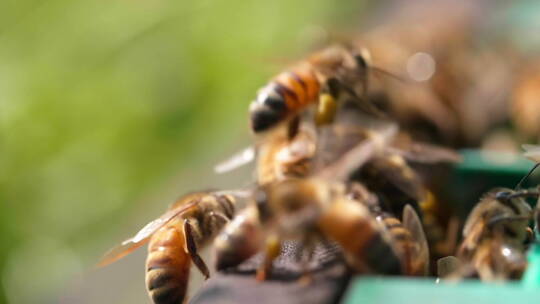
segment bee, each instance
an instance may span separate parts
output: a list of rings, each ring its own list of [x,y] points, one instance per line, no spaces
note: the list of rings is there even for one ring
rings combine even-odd
[[[298,133],[291,141],[284,133],[276,132],[269,135],[259,147],[257,158],[257,185],[266,185],[290,178],[300,178],[309,176],[313,169],[317,140],[317,136],[314,129],[308,124],[304,124],[299,127]],[[260,251],[267,237],[267,233],[263,228],[258,209],[253,205],[248,205],[232,220],[214,240],[215,260],[216,269],[219,271],[237,266]]]
[[[539,84],[540,86],[540,62],[533,62],[526,65],[527,67],[523,73],[516,80],[516,84],[513,89],[511,99],[511,109],[510,113],[512,121],[516,128],[523,137],[532,139],[539,140],[540,126],[537,121],[540,121],[540,105],[538,102],[538,97],[540,97]]]
[[[345,180],[351,172],[351,168],[360,166],[387,143],[395,135],[396,126],[390,123],[378,126],[376,134],[370,136],[346,149],[336,146],[328,147],[326,137],[341,136],[338,131],[340,126],[330,126],[326,135],[317,134],[316,145],[324,144],[328,148],[323,151],[331,150],[332,154],[339,151],[339,158],[328,159],[326,153],[323,158],[317,146],[315,156],[311,157],[312,152],[305,154],[310,156],[310,167],[313,167],[307,175],[296,176],[270,173],[268,179],[264,179],[252,193],[252,202],[257,201],[257,196],[265,193],[264,189],[274,189],[274,185],[280,185],[289,180],[298,180],[302,178],[312,178],[316,175],[322,180]],[[238,217],[231,221],[216,240],[215,246],[216,250],[216,263],[220,269],[234,267],[261,250],[265,249],[267,254],[266,264],[271,265],[271,261],[279,254],[281,232],[271,227],[277,227],[271,219],[280,218],[280,216],[269,215],[265,212],[266,208],[257,208],[256,210],[246,211],[246,216],[242,218]],[[267,157],[261,158],[259,171],[265,167],[271,168],[270,172],[278,171],[283,173],[283,166],[276,167],[275,163],[280,163],[278,156],[281,148],[289,146],[282,141],[276,141],[281,144],[275,149],[269,149]],[[300,239],[309,239],[308,243],[316,239],[317,233],[311,233],[311,229],[306,229],[298,235]],[[263,236],[264,242],[252,241],[259,239],[247,236],[247,232]],[[237,243],[244,243],[250,250],[244,250],[238,247]],[[301,158],[291,158],[301,162]],[[293,162],[288,165],[299,164],[298,162]],[[294,145],[295,139],[288,144]],[[287,222],[287,220],[281,220],[278,222]],[[267,273],[269,270],[258,272]],[[278,190],[282,186],[276,186]],[[260,278],[265,277],[262,273]]]
[[[406,151],[395,147],[391,148],[390,144],[397,134],[397,127],[389,121],[379,121],[366,115],[362,116],[347,110],[338,123],[323,127],[316,132],[308,133],[309,128],[301,129],[298,138],[294,138],[288,143],[286,136],[277,137],[275,132],[266,139],[268,144],[267,149],[261,149],[258,165],[259,185],[260,189],[279,189],[286,180],[302,178],[315,179],[321,181],[338,181],[347,182],[352,172],[370,162],[375,156],[380,155],[385,151],[395,153],[406,153]],[[264,230],[267,256],[275,258],[279,254],[280,238],[284,237],[280,231],[271,232],[270,227],[276,227],[276,220],[265,220],[267,215],[259,210],[259,220],[256,216],[232,221],[218,238],[220,242],[216,246],[217,265],[221,265],[225,268],[234,267],[259,251],[254,248],[263,249],[258,238],[251,238],[244,234],[244,229],[254,233],[254,227]],[[319,229],[312,226],[308,229],[299,229],[300,233],[292,238],[307,242],[306,247],[310,246],[311,241],[321,237],[321,233],[311,233]],[[283,174],[285,167],[300,165],[307,165],[311,169],[303,171],[299,174]],[[239,243],[246,244],[254,239],[258,240],[249,246],[250,254],[246,255],[247,250],[237,250],[237,254],[232,254]],[[439,153],[431,153],[428,162],[440,161]],[[420,152],[417,146],[414,153],[408,152],[415,155],[415,159],[419,160],[425,151]],[[233,263],[221,261],[228,256],[237,256]],[[291,147],[297,144],[302,148],[295,149],[303,153],[290,153]],[[269,219],[282,218],[277,215],[270,215]],[[282,162],[283,159],[292,159],[292,162]],[[277,221],[285,223],[290,220],[281,219]],[[301,157],[290,157],[291,155],[303,156]],[[283,154],[289,157],[278,157]],[[308,138],[306,134],[314,134]],[[255,210],[249,213],[254,214]],[[257,234],[264,234],[259,231]],[[266,276],[261,274],[261,278]],[[261,273],[269,272],[266,270]],[[265,263],[271,265],[271,262]]]
[[[215,238],[213,246],[215,253],[215,266],[216,270],[220,271],[236,266],[258,253],[262,247],[266,238],[266,234],[259,219],[258,209],[253,205],[249,205],[240,211],[230,223],[226,225],[222,232]]]
[[[446,224],[444,220],[452,210],[448,210],[438,199],[433,192],[429,191],[428,192],[425,199],[419,203],[420,208],[423,216],[422,221],[428,242],[430,246],[430,252],[433,257],[444,257],[454,253],[456,249],[459,235],[459,227],[460,223],[459,218],[455,215],[450,216]]]
[[[258,192],[255,199],[263,225],[268,232],[268,236],[265,246],[265,260],[257,275],[258,279],[265,279],[270,272],[273,259],[279,254],[279,244],[286,239],[308,240],[327,239],[335,242],[342,248],[347,259],[352,268],[358,272],[365,273],[399,274],[404,272],[404,266],[397,250],[392,244],[391,237],[375,219],[364,205],[347,197],[343,183],[333,183],[315,178],[304,179],[289,179],[263,186]]]
[[[313,168],[313,159],[315,155],[317,142],[317,136],[315,130],[307,124],[302,124],[299,128],[297,135],[290,140],[285,134],[277,132],[271,134],[260,144],[257,159],[257,184],[265,184],[291,177],[303,177],[309,175]]]
[[[420,219],[418,215],[412,206],[406,205],[403,210],[402,220],[389,213],[383,212],[375,216],[376,220],[382,224],[390,236],[393,245],[400,257],[404,266],[404,273],[408,275],[417,276],[424,276],[428,274],[429,270],[429,250],[423,228]]]
[[[526,259],[524,253],[526,241],[531,237],[531,231],[528,224],[532,214],[531,208],[523,198],[530,197],[538,198],[538,189],[528,190],[514,190],[503,188],[489,191],[472,210],[467,219],[463,231],[463,241],[456,255],[463,266],[456,272],[458,276],[466,276],[476,275],[482,280],[488,281],[520,278],[526,266]]]
[[[314,129],[308,124],[301,124],[295,137],[291,139],[285,134],[280,132],[275,132],[266,137],[264,141],[259,145],[257,157],[257,166],[256,173],[258,185],[264,185],[290,178],[299,178],[308,176],[313,169],[313,163],[316,150],[317,137]],[[248,205],[229,223],[225,227],[221,233],[215,238],[213,247],[215,252],[215,266],[218,271],[235,267],[260,251],[267,237],[266,232],[263,228],[258,210],[254,205]]]
[[[185,299],[189,278],[191,261],[205,277],[209,278],[209,270],[205,263],[199,255],[198,250],[207,244],[235,214],[235,200],[232,195],[208,192],[196,192],[184,196],[177,200],[163,215],[149,223],[133,237],[124,241],[118,246],[112,249],[103,257],[98,266],[105,266],[125,256],[146,243],[148,243],[148,255],[146,261],[146,285],[149,296],[155,304],[168,303],[181,303]]]
[[[393,142],[380,153],[375,155],[362,167],[352,173],[350,180],[359,182],[364,185],[372,192],[376,193],[379,198],[382,209],[393,214],[401,214],[405,205],[409,204],[419,212],[423,211],[421,207],[422,203],[429,200],[431,193],[427,187],[425,180],[417,170],[413,169],[412,164],[427,166],[431,166],[443,163],[457,163],[461,161],[461,157],[453,150],[423,143],[410,141],[406,143],[399,143],[401,134],[398,134],[395,141]]]
[[[392,214],[383,210],[376,195],[372,194],[362,185],[356,182],[349,184],[349,196],[366,206],[379,224],[381,225],[390,236],[393,245],[396,251],[399,255],[404,265],[404,273],[408,275],[420,276],[427,275],[429,271],[429,248],[421,221],[417,213],[411,205],[406,205],[403,210],[403,214],[401,220]]]
[[[258,134],[272,129],[282,122],[289,121],[294,126],[296,117],[303,110],[309,106],[318,103],[318,108],[316,119],[319,123],[326,123],[332,121],[332,117],[336,109],[335,97],[342,88],[355,95],[366,95],[367,90],[369,53],[364,49],[358,52],[343,46],[336,45],[328,47],[293,66],[288,70],[277,75],[265,86],[259,90],[256,98],[251,103],[249,107],[251,129],[254,133]],[[372,113],[376,113],[375,108],[366,103],[361,103],[364,109]],[[370,66],[370,69],[381,70]]]

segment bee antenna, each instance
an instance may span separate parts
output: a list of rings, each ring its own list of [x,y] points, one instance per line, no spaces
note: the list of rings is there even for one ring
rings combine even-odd
[[[517,190],[521,189],[521,187],[523,183],[540,165],[540,163],[537,163],[518,183],[515,188]]]

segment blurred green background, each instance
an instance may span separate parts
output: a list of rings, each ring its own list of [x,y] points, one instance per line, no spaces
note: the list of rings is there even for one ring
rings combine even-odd
[[[0,6],[0,303],[147,303],[143,281],[144,250],[106,269],[94,270],[93,265],[107,248],[134,232],[146,222],[159,215],[174,198],[188,191],[225,185],[234,186],[236,181],[215,176],[211,170],[213,165],[248,143],[247,105],[259,87],[288,61],[300,57],[319,36],[322,28],[335,29],[345,25],[342,20],[358,20],[363,10],[363,1],[302,0],[298,1],[261,1],[213,0],[191,1],[141,0],[75,1],[71,0],[27,1],[1,0]]]

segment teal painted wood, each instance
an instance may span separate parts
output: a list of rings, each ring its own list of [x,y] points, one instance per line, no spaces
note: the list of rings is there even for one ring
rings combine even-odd
[[[518,283],[490,284],[482,283],[476,280],[469,280],[458,283],[436,283],[434,279],[405,279],[382,277],[359,277],[353,280],[342,302],[346,304],[382,304],[386,303],[391,304],[485,304],[536,303],[540,298],[540,288],[527,288]]]

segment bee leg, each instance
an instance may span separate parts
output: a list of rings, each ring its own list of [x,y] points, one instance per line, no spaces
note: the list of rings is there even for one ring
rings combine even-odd
[[[298,134],[300,125],[300,117],[299,115],[295,115],[288,124],[287,129],[287,137],[290,142]]]
[[[281,251],[281,242],[277,235],[270,235],[266,240],[264,261],[263,262],[257,271],[256,276],[257,281],[263,281],[267,279],[271,271],[272,266],[273,262],[279,255]]]
[[[199,256],[197,252],[197,247],[193,235],[193,229],[191,225],[187,219],[185,218],[183,228],[184,226],[184,234],[186,243],[186,247],[189,254],[191,258],[195,265],[204,276],[207,280],[209,277],[209,271],[207,266],[200,256]]]

